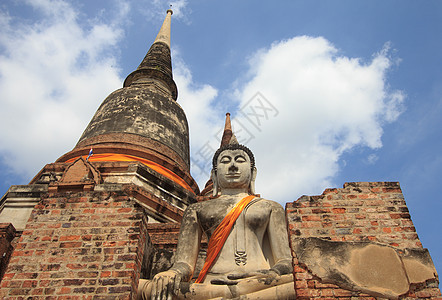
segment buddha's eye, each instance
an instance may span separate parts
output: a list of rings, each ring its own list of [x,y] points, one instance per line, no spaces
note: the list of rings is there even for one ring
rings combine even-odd
[[[235,161],[239,163],[247,162],[246,161],[246,160],[244,156],[238,155],[240,156],[235,157]]]
[[[232,159],[228,156],[223,156],[222,158],[221,156],[220,163],[229,163],[231,160]]]

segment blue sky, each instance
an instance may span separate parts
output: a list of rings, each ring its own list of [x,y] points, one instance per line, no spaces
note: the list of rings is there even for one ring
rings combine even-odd
[[[320,194],[327,187],[341,187],[346,181],[399,181],[419,237],[432,256],[438,270],[442,272],[441,212],[442,206],[439,192],[442,164],[441,120],[442,106],[442,1],[278,1],[182,1],[172,1],[172,48],[174,75],[179,90],[178,101],[187,114],[191,133],[192,173],[201,186],[208,179],[207,154],[218,145],[217,135],[223,124],[225,112],[230,111],[237,136],[255,152],[258,168],[257,191],[265,197],[283,203],[296,200],[299,196]],[[168,3],[161,1],[93,1],[5,0],[0,5],[0,193],[4,194],[11,184],[26,184],[46,163],[50,163],[73,148],[99,105],[110,92],[122,86],[123,79],[137,67],[153,41],[164,18]]]

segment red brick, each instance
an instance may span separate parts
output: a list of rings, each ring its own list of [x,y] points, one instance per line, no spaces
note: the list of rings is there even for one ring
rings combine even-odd
[[[129,277],[134,273],[131,271],[113,271],[112,274],[113,277]]]
[[[59,240],[62,241],[75,241],[80,239],[82,237],[79,235],[70,235],[66,236],[60,236]]]
[[[120,282],[120,280],[116,278],[109,278],[107,279],[100,279],[100,285],[106,286],[109,285],[118,285]]]
[[[304,289],[308,288],[307,282],[305,281],[301,281],[297,280],[296,282],[295,280],[295,288],[298,289]]]
[[[78,277],[83,278],[93,278],[98,276],[99,272],[97,271],[81,271],[83,272],[78,272]]]
[[[78,287],[73,289],[73,293],[78,293],[83,294],[94,293],[96,288],[94,287]]]
[[[14,278],[15,274],[16,273],[5,273],[2,280],[10,280]]]
[[[2,281],[1,286],[3,288],[21,288],[23,283],[23,281],[19,280],[13,280],[9,281]]]
[[[37,278],[39,274],[37,273],[20,273],[16,275],[15,279],[33,279]]]
[[[67,266],[66,267],[70,269],[81,269],[86,268],[87,264],[70,263],[69,263],[65,265]]]
[[[71,293],[72,289],[69,287],[61,287],[59,291],[58,290],[57,294],[67,294]]]
[[[320,294],[318,290],[310,289],[299,289],[297,290],[296,291],[296,296],[301,298],[306,297],[310,298],[313,297],[318,297]]]
[[[26,250],[22,251],[13,251],[12,256],[32,256],[34,254],[34,250]]]
[[[335,289],[334,288],[333,293],[336,297],[350,297],[352,296],[352,292],[347,290],[339,289]]]
[[[391,233],[392,232],[391,228],[387,227],[383,227],[385,228],[382,228],[382,231],[386,233]]]
[[[402,192],[400,188],[384,188],[381,190],[385,193],[402,193]]]
[[[59,247],[62,248],[78,248],[82,246],[82,242],[61,242]]]
[[[305,216],[302,216],[302,221],[321,221],[321,216],[315,215],[309,215]]]
[[[115,286],[117,287],[112,286],[107,288],[109,289],[108,290],[110,294],[115,293],[130,292],[132,288],[129,286]]]
[[[353,234],[361,234],[362,233],[362,229],[360,228],[354,228],[353,230]]]
[[[332,297],[334,296],[333,291],[332,289],[321,289],[320,292],[321,297]]]
[[[314,208],[313,210],[312,208],[312,213],[315,214],[324,214],[332,212],[329,210],[331,209],[325,208]]]
[[[301,273],[299,272],[303,273],[307,271],[306,270],[298,265],[295,265],[294,268],[294,272],[297,273]]]
[[[28,295],[30,293],[31,289],[29,288],[21,288],[17,289],[13,288],[15,289],[10,289],[10,290],[9,294],[12,295]]]
[[[63,282],[65,286],[80,285],[82,285],[83,284],[85,280],[83,279],[64,279]]]
[[[111,271],[101,271],[100,276],[101,277],[110,277],[112,273]]]
[[[311,279],[312,279],[312,275],[309,273],[295,273],[295,276],[296,280]]]

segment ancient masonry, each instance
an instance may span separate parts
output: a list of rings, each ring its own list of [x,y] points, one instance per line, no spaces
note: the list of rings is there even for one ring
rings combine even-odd
[[[139,278],[148,278],[170,267],[174,255],[180,223],[184,209],[191,203],[205,199],[190,174],[188,125],[185,114],[177,102],[178,92],[172,76],[170,49],[170,27],[172,11],[169,10],[157,37],[139,67],[127,77],[122,88],[112,93],[104,100],[73,150],[60,157],[56,162],[47,164],[28,185],[11,186],[0,202],[0,298],[5,299],[134,299]],[[285,205],[290,245],[292,250],[295,282],[293,287],[299,299],[438,299],[441,295],[438,285],[438,278],[429,253],[420,243],[398,183],[393,182],[347,183],[341,189],[327,189],[321,196],[306,196]],[[94,155],[86,159],[91,148]],[[201,262],[205,254],[201,252]]]

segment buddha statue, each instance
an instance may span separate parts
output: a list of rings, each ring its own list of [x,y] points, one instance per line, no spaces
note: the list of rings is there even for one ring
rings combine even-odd
[[[292,271],[292,259],[289,246],[284,210],[280,204],[255,196],[254,185],[257,171],[253,154],[247,147],[239,144],[231,132],[229,115],[227,115],[226,126],[221,147],[217,150],[213,158],[212,180],[213,184],[213,196],[209,200],[192,204],[186,210],[182,220],[174,264],[169,270],[159,273],[151,280],[140,280],[138,295],[139,299],[296,299]],[[201,238],[203,231],[209,239],[206,261],[195,283],[190,283],[192,278],[200,247]]]

